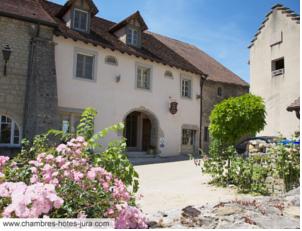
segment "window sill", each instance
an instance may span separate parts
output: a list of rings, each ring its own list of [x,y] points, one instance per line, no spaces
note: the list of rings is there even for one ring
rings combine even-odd
[[[96,78],[90,79],[79,77],[74,76],[73,79],[83,81],[92,82],[96,82],[96,79],[94,79]]]
[[[191,97],[185,96],[181,96],[182,99],[187,100],[193,100],[193,98]]]
[[[140,90],[148,92],[152,92],[151,89],[145,88],[136,87],[137,90]]]

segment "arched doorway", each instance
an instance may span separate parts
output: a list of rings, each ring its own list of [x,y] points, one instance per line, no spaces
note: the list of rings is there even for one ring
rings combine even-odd
[[[127,115],[125,119],[125,124],[124,137],[126,138],[127,148],[128,151],[136,151],[140,152],[141,151],[145,152],[150,149],[157,150],[158,134],[158,125],[157,120],[151,113],[143,111],[133,111]]]

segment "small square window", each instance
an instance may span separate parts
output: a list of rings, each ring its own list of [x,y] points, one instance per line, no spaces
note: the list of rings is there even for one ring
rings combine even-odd
[[[143,66],[138,66],[137,69],[137,88],[145,89],[150,90],[151,86],[150,87],[151,79],[151,68],[141,67]]]
[[[223,88],[219,87],[217,89],[217,95],[221,97],[222,95],[222,89]]]
[[[74,29],[86,32],[88,31],[88,12],[83,11],[78,9],[74,9],[73,27]]]
[[[284,62],[284,58],[280,58],[280,59],[273,60],[272,63],[272,67],[271,65],[272,71],[272,76],[275,76],[284,74],[285,65]]]
[[[80,78],[93,80],[94,70],[94,61],[95,57],[90,55],[85,55],[81,53],[77,53],[76,58],[76,78]]]
[[[183,129],[182,132],[182,145],[195,145],[196,130],[195,132],[195,130],[187,129]]]
[[[192,96],[192,81],[188,79],[182,79],[182,96],[184,97],[191,98]]]

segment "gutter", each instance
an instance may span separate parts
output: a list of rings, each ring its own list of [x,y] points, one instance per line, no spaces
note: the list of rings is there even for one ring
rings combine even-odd
[[[208,75],[206,74],[200,76],[200,120],[199,137],[199,153],[202,154],[201,149],[202,151],[202,136],[203,126],[202,122],[203,114],[203,88],[204,84],[208,77]]]

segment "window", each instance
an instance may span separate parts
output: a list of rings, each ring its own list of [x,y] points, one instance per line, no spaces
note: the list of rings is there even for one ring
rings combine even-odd
[[[219,87],[217,89],[217,95],[221,97],[222,95],[222,89],[223,88]]]
[[[173,73],[172,72],[167,70],[167,72],[166,70],[164,76],[165,74],[165,77],[173,79]]]
[[[74,9],[73,27],[74,29],[86,32],[88,31],[88,12],[77,9]]]
[[[61,112],[61,121],[62,121],[61,125],[62,131],[66,133],[71,132],[76,132],[76,129],[78,125],[80,122],[80,118],[81,114],[77,113],[67,112]]]
[[[92,80],[94,79],[94,64],[95,56],[91,55],[88,55],[80,53],[76,53],[76,71],[75,75],[76,78],[80,78]]]
[[[0,115],[0,145],[19,145],[20,143],[20,131],[18,126],[15,121],[8,117],[3,115]]]
[[[137,88],[146,89],[150,90],[151,88],[150,84],[151,80],[151,68],[140,66],[138,66],[137,69]]]
[[[208,127],[204,127],[204,141],[207,142],[209,141],[209,134]]]
[[[132,28],[128,28],[127,31],[127,37],[126,35],[127,44],[131,45],[138,46],[139,42],[139,33],[138,29]]]
[[[117,66],[118,64],[117,59],[113,56],[106,56],[105,61],[106,64],[114,65]]]
[[[182,96],[184,97],[191,98],[192,96],[192,92],[191,92],[192,87],[191,84],[192,86],[192,81],[188,79],[182,79],[182,85],[181,83],[182,87],[181,86],[182,90]]]
[[[187,129],[183,129],[182,132],[182,145],[195,145],[196,130],[195,132],[195,130]]]
[[[285,67],[284,62],[284,58],[280,58],[280,59],[273,60],[272,63],[272,76],[275,76],[284,74],[284,69]]]

